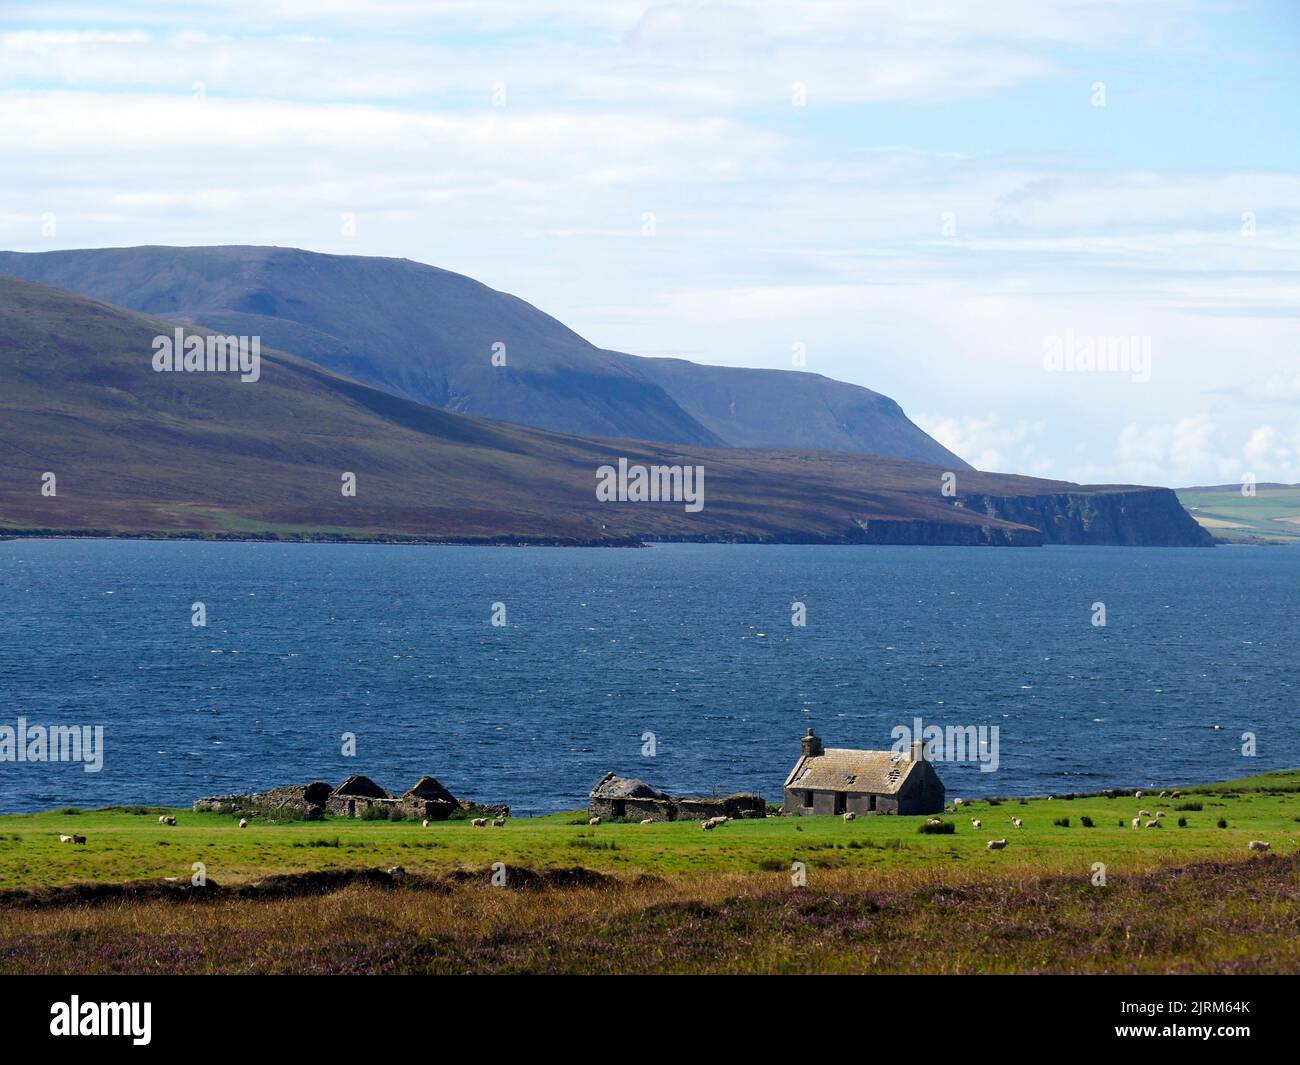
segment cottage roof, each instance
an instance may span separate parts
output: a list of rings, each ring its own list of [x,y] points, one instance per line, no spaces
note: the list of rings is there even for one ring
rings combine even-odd
[[[455,804],[457,800],[450,792],[433,777],[426,775],[420,778],[403,796],[404,799],[414,799],[426,801],[443,802]]]
[[[785,783],[785,787],[794,788],[859,793],[894,794],[898,792],[911,773],[924,763],[885,751],[826,748],[820,756],[800,756]]]
[[[372,798],[392,798],[387,792],[368,777],[358,775],[350,776],[333,791],[332,796],[354,796]]]
[[[670,796],[636,778],[622,778],[611,772],[606,774],[590,793],[592,798],[619,799],[635,798],[669,800]]]

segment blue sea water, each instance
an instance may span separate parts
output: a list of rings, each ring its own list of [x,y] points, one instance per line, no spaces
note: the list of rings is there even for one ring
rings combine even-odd
[[[775,802],[809,725],[831,746],[887,748],[896,724],[999,726],[998,770],[982,773],[977,762],[938,765],[950,795],[1016,795],[1203,782],[1300,765],[1300,594],[1300,549],[977,548],[661,545],[639,550],[107,541],[0,541],[0,724],[103,725],[103,771],[87,774],[80,765],[0,762],[0,812],[127,803],[187,804],[198,796],[363,773],[399,794],[426,772],[462,795],[535,813],[583,806],[590,787],[610,768],[680,794],[756,791]],[[806,604],[807,626],[791,625],[794,601]],[[206,607],[207,627],[191,625],[191,604]],[[1245,731],[1258,737],[1255,757],[1241,753]],[[492,626],[493,603],[504,603],[507,625]],[[1107,626],[1093,626],[1095,602],[1105,603]],[[355,757],[341,754],[344,733],[356,736]]]

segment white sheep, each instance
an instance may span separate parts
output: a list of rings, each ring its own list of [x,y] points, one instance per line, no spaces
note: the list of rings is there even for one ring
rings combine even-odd
[[[977,829],[981,828],[982,824],[981,820],[977,819],[972,819],[971,822],[973,827]]]
[[[601,817],[596,816],[589,819],[588,824],[590,826],[597,826],[601,824]]]
[[[1148,829],[1160,827],[1158,821],[1153,819],[1146,822],[1144,827]]]
[[[649,825],[655,823],[653,819],[645,819],[639,822],[642,825]]]
[[[166,815],[160,815],[158,819],[158,824],[166,824],[167,820]]]
[[[1160,792],[1158,797],[1167,797],[1168,794],[1166,790],[1163,790]]]
[[[1171,798],[1178,798],[1182,797],[1182,793],[1179,791],[1173,791]]]
[[[1134,797],[1135,799],[1140,800],[1143,796],[1143,792],[1140,790],[1135,792]]]
[[[1269,850],[1270,846],[1269,842],[1257,840],[1253,840],[1249,842],[1249,849],[1252,851],[1257,851],[1264,852]]]
[[[926,821],[927,827],[940,826],[942,823],[941,819],[931,818]]]
[[[1166,814],[1162,811],[1157,810],[1155,814],[1155,819],[1162,819]]]
[[[1134,817],[1132,820],[1132,829],[1139,829],[1141,825],[1141,817]]]
[[[506,820],[504,816],[497,816],[492,822],[492,827],[502,827],[506,824]]]
[[[1140,809],[1138,817],[1147,818],[1153,817],[1150,811],[1144,809]]]
[[[856,813],[852,811],[845,811],[843,814],[843,820],[846,822],[852,821],[856,819]]]
[[[964,800],[960,798],[954,798],[953,803],[954,807],[964,805]]]
[[[160,818],[160,823],[164,825],[174,826],[178,823],[174,816],[165,816]]]
[[[245,828],[249,825],[247,819],[241,818],[238,827],[241,829]]]
[[[991,840],[987,842],[986,847],[987,850],[1000,850],[1005,848],[1007,844],[1007,840],[1004,838],[999,840]]]
[[[69,835],[60,834],[59,839],[60,843],[73,843],[73,837]]]
[[[479,828],[486,827],[487,823],[486,818],[474,818],[471,823],[473,827]]]
[[[1013,816],[1011,819],[1014,826],[1018,828],[1023,828],[1023,821],[1018,817]]]
[[[429,819],[426,818],[422,820],[422,828],[427,829],[430,823]]]

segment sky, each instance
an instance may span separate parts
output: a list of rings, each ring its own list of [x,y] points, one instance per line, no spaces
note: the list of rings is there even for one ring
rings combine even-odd
[[[94,3],[0,3],[0,247],[22,251],[146,244],[277,244],[324,252],[409,258],[464,273],[536,304],[603,348],[724,365],[805,369],[890,394],[920,426],[979,468],[1099,483],[1183,485],[1300,480],[1300,3],[1165,2],[1161,0],[854,0],[660,3],[572,0],[233,0]]]

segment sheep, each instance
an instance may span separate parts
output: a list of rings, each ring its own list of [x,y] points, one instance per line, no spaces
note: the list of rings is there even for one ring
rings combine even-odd
[[[79,844],[84,845],[86,842],[86,837],[79,835],[72,835],[72,842],[75,844]]]
[[[987,842],[986,847],[987,850],[1000,850],[1005,848],[1007,844],[1007,840],[1004,838],[999,840],[991,840]]]
[[[982,822],[978,819],[971,819],[972,826],[976,829],[982,828]]]
[[[1146,822],[1144,827],[1148,829],[1161,827],[1158,821],[1153,819]]]
[[[388,875],[399,882],[405,879],[406,875],[406,872],[402,866],[395,866],[388,869]]]
[[[245,829],[248,825],[247,819],[241,818],[238,825],[239,829]]]
[[[588,824],[590,826],[597,826],[601,824],[601,817],[596,816],[589,819]]]
[[[1014,826],[1018,828],[1023,828],[1023,821],[1018,817],[1013,816],[1011,819]]]
[[[1181,798],[1182,796],[1181,791],[1173,791],[1171,798]]]
[[[158,819],[158,824],[166,824],[167,819],[166,815],[160,815]]]
[[[422,828],[427,829],[430,823],[429,819],[426,818],[422,820]]]
[[[852,821],[856,819],[856,813],[852,811],[845,811],[843,814],[843,820],[846,822]]]
[[[1163,790],[1159,792],[1159,796],[1157,797],[1167,797],[1168,795],[1167,790]]]
[[[1134,798],[1140,800],[1143,796],[1143,792],[1140,790],[1135,792]]]
[[[1138,816],[1144,818],[1148,818],[1152,817],[1151,812],[1145,809],[1140,809]]]
[[[1132,820],[1132,828],[1136,829],[1140,828],[1141,824],[1141,817],[1134,817]]]
[[[706,831],[711,830],[717,827],[717,823],[711,819],[703,822],[701,824],[702,829]]]
[[[506,820],[504,816],[497,816],[492,822],[492,827],[502,827],[506,824]]]
[[[486,827],[487,822],[485,818],[476,818],[471,821],[472,827],[479,828]]]
[[[73,842],[73,837],[69,835],[60,834],[59,839],[60,843],[69,843]]]
[[[1258,851],[1262,852],[1270,850],[1270,846],[1269,842],[1257,840],[1253,840],[1249,842],[1249,849],[1252,851]]]
[[[938,826],[942,824],[942,820],[934,818],[929,818],[926,823],[927,827]]]
[[[954,798],[953,803],[954,807],[964,805],[964,800],[960,798]]]
[[[646,818],[638,823],[644,825],[649,825],[655,823],[653,819]]]
[[[174,826],[178,823],[174,816],[164,816],[160,818],[160,824]]]
[[[1162,811],[1157,810],[1155,814],[1155,819],[1162,819],[1166,814]]]

